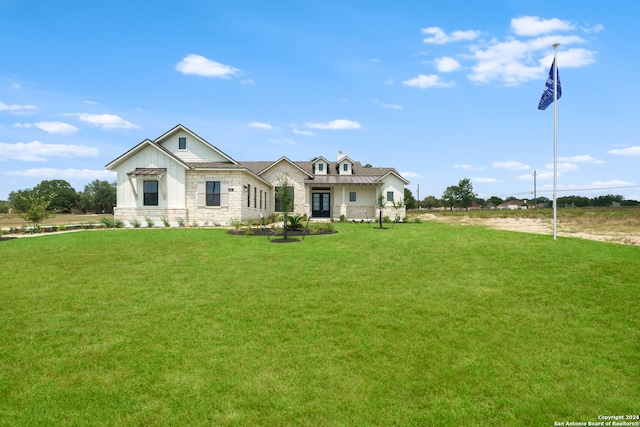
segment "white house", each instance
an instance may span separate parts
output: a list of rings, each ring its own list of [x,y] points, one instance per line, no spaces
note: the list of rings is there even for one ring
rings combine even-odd
[[[393,205],[404,199],[404,186],[410,183],[393,168],[365,167],[340,152],[335,162],[319,156],[312,161],[293,161],[285,157],[272,161],[236,161],[182,125],[178,125],[155,140],[146,139],[108,164],[106,168],[117,172],[117,205],[114,210],[115,218],[127,223],[136,220],[143,223],[147,217],[157,222],[164,217],[174,224],[180,220],[188,224],[228,224],[233,220],[247,221],[259,219],[281,211],[276,195],[276,188],[286,181],[293,198],[293,213],[307,215],[314,219],[338,219],[343,215],[348,220],[374,219],[378,216],[377,199],[381,193],[387,203],[381,214],[393,218],[397,215],[402,218],[406,215],[404,205],[397,212]]]

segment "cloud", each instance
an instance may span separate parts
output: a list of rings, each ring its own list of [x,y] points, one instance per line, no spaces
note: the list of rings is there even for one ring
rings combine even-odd
[[[607,188],[616,187],[632,186],[634,183],[626,181],[620,180],[612,180],[610,181],[594,181],[592,184],[593,186],[605,189]]]
[[[109,130],[118,128],[127,129],[134,129],[140,127],[116,115],[108,114],[98,114],[76,113],[68,113],[64,116],[69,116],[76,117],[80,120],[103,128],[104,129]]]
[[[37,128],[46,132],[53,134],[67,135],[71,135],[77,132],[79,128],[69,124],[63,122],[51,121],[40,121],[42,122],[30,123],[17,123],[13,126],[20,128]]]
[[[418,178],[422,176],[418,173],[412,172],[407,172],[409,171],[400,173],[401,176],[405,178]]]
[[[609,154],[628,156],[640,156],[640,146],[631,146],[633,147],[629,147],[622,149],[613,149],[608,151]]]
[[[596,159],[592,157],[589,155],[576,155],[578,156],[566,157],[559,157],[558,160],[561,161],[565,162],[584,163],[589,163],[600,164],[604,163],[602,160]]]
[[[69,181],[77,180],[92,181],[97,179],[111,181],[116,179],[116,172],[107,170],[75,169],[70,168],[66,169],[50,168],[35,168],[22,171],[10,171],[4,172],[4,174],[14,176],[34,177],[39,178],[50,178],[63,179]]]
[[[568,21],[564,21],[556,18],[548,19],[541,19],[536,16],[523,16],[525,17],[513,18],[511,20],[511,28],[516,35],[525,36],[537,36],[541,34],[546,34],[555,32],[568,31],[575,29],[575,25],[574,25]]]
[[[495,168],[499,168],[511,170],[520,170],[529,169],[532,167],[530,166],[517,161],[505,161],[503,162],[493,162],[492,165]]]
[[[294,127],[292,131],[295,134],[310,136],[314,136],[318,134],[317,133],[310,131],[304,130],[300,130]]]
[[[200,55],[193,54],[189,54],[175,66],[176,69],[184,74],[192,74],[206,77],[223,78],[228,78],[241,72],[239,69],[208,59]]]
[[[498,182],[500,181],[494,178],[478,177],[472,179],[473,182],[484,183],[493,183]]]
[[[283,139],[270,139],[269,141],[276,144],[283,145],[297,145],[297,142],[294,140],[289,138],[285,138]]]
[[[315,129],[336,130],[349,130],[358,129],[362,126],[357,122],[343,119],[339,119],[324,123],[306,123],[305,126],[311,128]]]
[[[13,83],[11,86],[12,89],[17,90],[21,90],[22,88],[21,84],[17,83]]]
[[[576,164],[569,162],[564,161],[566,162],[558,162],[557,164],[557,168],[558,174],[560,174],[564,172],[568,172],[579,169],[579,168]],[[546,169],[553,171],[553,164],[548,164],[547,166],[546,164]]]
[[[465,164],[454,164],[453,167],[457,169],[467,170],[474,171],[478,171],[486,169],[483,167],[476,167],[471,165]]]
[[[13,144],[0,142],[0,160],[42,161],[44,161],[49,157],[63,157],[67,158],[74,157],[84,157],[97,156],[99,153],[97,148],[77,145],[57,144],[44,144],[38,141],[34,141],[27,143],[17,143]]]
[[[474,30],[460,31],[455,31],[448,35],[439,27],[429,27],[421,29],[421,32],[431,36],[423,39],[423,43],[434,44],[443,44],[460,41],[470,41],[479,37],[482,33],[479,31]]]
[[[451,57],[442,57],[435,60],[436,68],[439,72],[450,72],[455,71],[461,68],[461,64],[455,59]]]
[[[391,109],[393,109],[400,110],[404,107],[398,104],[387,104],[380,101],[376,99],[373,100],[374,104],[378,105],[384,108]]]
[[[246,85],[251,85],[251,86],[255,85],[255,81],[252,79],[246,79],[241,81],[241,84]]]
[[[2,102],[0,102],[0,111],[8,111],[14,113],[28,112],[30,111],[37,110],[37,107],[33,105],[26,105],[10,104],[6,104]]]
[[[252,122],[247,125],[247,126],[255,128],[270,130],[278,130],[277,128],[271,125],[266,123],[256,122]]]
[[[403,81],[402,83],[408,86],[415,87],[422,89],[433,87],[449,87],[455,84],[452,82],[446,82],[442,81],[438,75],[427,75],[419,74],[418,77],[411,79]]]

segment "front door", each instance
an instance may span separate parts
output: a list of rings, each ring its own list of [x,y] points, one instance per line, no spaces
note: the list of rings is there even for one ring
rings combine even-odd
[[[330,193],[312,193],[312,217],[330,217]]]

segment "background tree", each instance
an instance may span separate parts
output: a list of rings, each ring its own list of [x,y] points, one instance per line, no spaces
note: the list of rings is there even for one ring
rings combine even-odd
[[[23,189],[21,190],[12,191],[9,195],[8,198],[9,205],[14,208],[15,211],[19,212],[23,212],[27,209],[27,205],[25,203],[26,198],[27,198],[33,194],[33,189]]]
[[[404,188],[404,204],[406,205],[406,209],[416,209],[417,207],[417,203],[412,193],[408,188]]]
[[[61,180],[45,180],[32,189],[36,194],[47,197],[51,200],[49,207],[50,210],[60,212],[68,212],[78,207],[79,197],[76,191],[67,181]]]
[[[458,202],[460,207],[467,209],[471,207],[477,195],[478,194],[474,193],[472,184],[470,178],[465,178],[460,180],[458,184],[455,188],[455,196]]]
[[[445,189],[442,195],[441,199],[443,206],[448,206],[452,211],[454,207],[457,207],[457,196],[458,190],[456,186],[450,186]]]
[[[438,200],[435,196],[427,196],[420,202],[420,206],[428,209],[432,209],[439,206],[440,204]]]
[[[93,180],[94,181],[86,185],[83,192],[79,194],[79,205],[82,210],[86,211],[90,211],[98,213],[111,213],[116,203],[117,193],[116,186],[116,182],[109,183],[108,181]]]

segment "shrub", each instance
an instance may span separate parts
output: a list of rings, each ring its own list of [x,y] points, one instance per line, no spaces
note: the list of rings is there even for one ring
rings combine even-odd
[[[180,217],[181,218],[177,218],[177,222],[180,228],[181,227],[185,227],[185,219]]]
[[[165,227],[170,227],[170,223],[167,217],[162,215],[161,220]]]
[[[383,222],[388,223],[392,222],[391,221],[390,217],[388,216],[384,216],[383,218]]]
[[[242,227],[243,223],[241,220],[237,219],[232,219],[231,224],[232,227],[237,231]]]
[[[154,227],[154,220],[149,217],[145,217],[145,221],[146,221],[148,227],[150,228]]]
[[[422,219],[418,217],[414,218],[413,222],[416,223],[421,223],[422,221]]]
[[[251,225],[250,225],[246,227],[245,228],[245,235],[252,235],[254,234],[253,229]]]
[[[343,214],[341,214],[340,217],[340,222],[346,222],[346,216]]]
[[[65,226],[67,225],[62,224],[57,227],[58,231],[65,231],[67,227]]]
[[[115,221],[112,219],[107,217],[103,217],[100,221],[105,227],[110,228],[114,228],[115,226]]]
[[[141,224],[141,223],[137,218],[133,218],[135,219],[130,220],[130,224],[131,224],[133,228],[140,228]]]
[[[289,216],[287,217],[288,221],[288,227],[293,230],[302,230],[303,228],[304,215],[296,214],[298,215]]]

